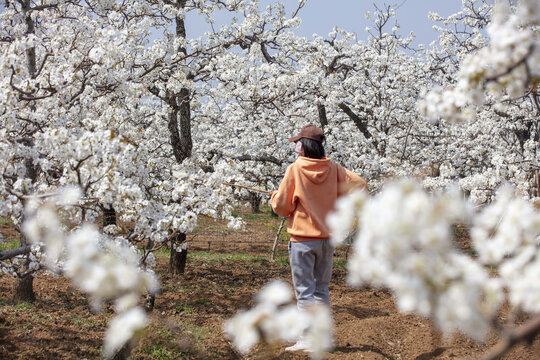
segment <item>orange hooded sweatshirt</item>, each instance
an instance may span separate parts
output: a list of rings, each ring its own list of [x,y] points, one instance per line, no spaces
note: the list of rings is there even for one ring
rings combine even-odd
[[[282,217],[289,217],[287,230],[291,237],[291,241],[297,242],[329,238],[331,235],[325,221],[328,213],[334,210],[335,203],[338,197],[355,188],[366,189],[366,183],[363,179],[326,157],[322,159],[315,159],[299,156],[295,162],[288,167],[278,190],[272,194],[271,205],[275,212]]]

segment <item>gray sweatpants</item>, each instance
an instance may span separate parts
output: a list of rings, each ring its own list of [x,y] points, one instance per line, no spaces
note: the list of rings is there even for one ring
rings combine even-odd
[[[296,295],[298,308],[301,310],[318,302],[326,303],[329,307],[330,303],[328,286],[331,279],[334,247],[330,239],[323,239],[300,242],[289,242],[289,254],[293,283]]]

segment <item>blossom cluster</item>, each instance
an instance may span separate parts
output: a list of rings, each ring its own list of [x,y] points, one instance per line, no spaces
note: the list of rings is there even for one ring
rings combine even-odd
[[[26,255],[19,255],[7,261],[0,261],[0,271],[5,274],[12,276],[16,278],[21,278],[27,275],[35,276],[38,270],[42,269],[43,258],[43,252],[40,246],[32,245],[30,252]]]
[[[263,288],[257,295],[256,300],[257,304],[251,309],[239,312],[226,322],[225,331],[232,339],[237,349],[242,353],[246,354],[260,341],[270,345],[282,342],[293,342],[302,338],[308,345],[312,358],[319,359],[332,348],[332,322],[330,310],[326,305],[316,305],[304,310],[299,310],[296,305],[290,304],[292,296],[289,286],[281,280],[275,280]]]
[[[140,253],[126,240],[119,237],[114,239],[102,234],[92,225],[84,225],[71,231],[67,231],[58,216],[54,202],[40,203],[37,198],[29,200],[23,231],[31,242],[45,248],[45,262],[51,271],[64,274],[82,291],[89,294],[92,307],[98,312],[106,300],[114,300],[115,310],[118,314],[112,321],[106,333],[104,348],[104,355],[108,358],[113,357],[120,348],[138,332],[146,326],[146,316],[144,310],[137,306],[143,292],[155,293],[159,291],[159,283],[153,271],[140,269]],[[77,200],[73,190],[61,194],[57,202],[64,205],[73,205],[72,201]]]
[[[478,213],[474,211],[474,206],[455,189],[429,195],[416,181],[403,180],[385,186],[380,193],[370,198],[359,191],[339,200],[336,213],[329,216],[328,222],[332,229],[336,243],[340,244],[348,232],[354,232],[353,246],[354,252],[348,263],[348,282],[354,286],[368,285],[391,288],[400,311],[416,313],[431,318],[444,333],[463,332],[476,339],[483,340],[500,305],[507,294],[512,304],[526,311],[539,312],[540,289],[531,282],[532,278],[540,275],[540,260],[537,236],[540,232],[540,213],[527,201],[514,197],[512,192],[506,188],[501,190],[496,201]],[[471,226],[471,234],[478,257],[473,257],[458,249],[454,243],[453,227],[457,224]],[[484,265],[500,265],[499,276],[490,275]]]
[[[330,224],[335,234],[343,234],[344,229],[351,231],[357,226],[353,242],[354,252],[348,263],[348,282],[354,286],[370,285],[390,288],[394,293],[400,311],[417,313],[434,319],[435,323],[445,332],[462,331],[475,338],[482,339],[490,325],[490,319],[498,308],[501,296],[496,296],[500,286],[499,282],[490,278],[481,265],[456,249],[452,243],[452,224],[465,222],[471,211],[458,192],[450,192],[431,197],[416,183],[409,179],[385,186],[380,193],[369,199],[362,193],[353,194],[339,202],[337,213],[332,216]],[[353,216],[357,221],[350,221]]]
[[[527,96],[526,90],[534,85],[534,79],[540,75],[540,39],[536,28],[540,23],[540,6],[536,0],[520,0],[516,10],[512,11],[508,2],[500,1],[494,7],[492,20],[487,27],[487,33],[490,38],[489,44],[478,51],[468,55],[461,61],[456,84],[447,88],[438,88],[431,91],[419,102],[419,110],[428,118],[437,119],[441,117],[453,121],[461,121],[474,118],[476,111],[475,107],[483,104],[487,101],[485,92],[496,99],[507,100]]]
[[[540,244],[538,236],[540,232],[540,213],[530,202],[515,196],[513,190],[508,187],[504,187],[499,190],[495,202],[481,211],[474,219],[474,225],[471,231],[471,237],[478,252],[481,263],[499,266],[500,277],[505,285],[509,290],[509,300],[515,306],[531,313],[540,313],[540,288],[532,278],[540,276]]]

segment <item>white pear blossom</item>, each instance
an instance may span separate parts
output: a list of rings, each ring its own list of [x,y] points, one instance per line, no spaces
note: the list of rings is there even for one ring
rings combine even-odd
[[[99,310],[105,300],[115,300],[115,309],[118,314],[111,322],[106,335],[104,349],[105,357],[110,358],[136,333],[146,326],[146,313],[137,305],[143,292],[155,293],[159,291],[159,283],[153,272],[139,268],[140,254],[131,244],[121,237],[113,238],[100,234],[94,226],[85,224],[71,232],[64,231],[52,202],[38,203],[38,199],[34,198],[27,212],[27,219],[23,226],[26,235],[33,243],[45,245],[46,264],[52,270],[57,272],[61,270],[77,287],[90,296],[90,303],[95,310]],[[74,200],[73,195],[69,194],[60,198]],[[73,189],[67,189],[71,194]]]
[[[124,312],[112,319],[106,332],[104,347],[104,356],[111,359],[121,347],[135,336],[138,332],[146,327],[147,321],[145,311],[141,308],[135,307]]]
[[[278,281],[276,280],[267,285],[258,293],[257,298],[258,302],[271,304],[277,306],[287,303],[291,301],[291,292],[289,286],[283,281]]]
[[[471,209],[456,190],[430,196],[411,180],[389,184],[378,194],[366,200],[363,207],[350,206],[349,211],[355,213],[359,221],[358,232],[354,241],[354,253],[348,264],[349,271],[348,280],[353,286],[370,285],[392,288],[399,310],[406,312],[414,312],[433,319],[439,328],[448,334],[460,330],[477,339],[483,339],[490,325],[490,320],[497,310],[503,296],[489,296],[490,302],[486,304],[487,294],[493,292],[495,282],[481,266],[467,255],[457,251],[452,243],[451,225],[458,222],[465,223],[472,213]]]
[[[354,228],[356,218],[355,215],[357,211],[361,209],[367,198],[365,191],[355,191],[348,196],[339,198],[336,203],[335,207],[335,211],[330,213],[326,219],[327,223],[334,231],[332,234],[332,240],[336,246],[342,245],[342,244],[346,239],[349,234],[349,230]],[[356,209],[356,211],[351,211],[351,209]]]
[[[301,338],[308,343],[312,358],[319,359],[333,347],[332,336],[332,322],[330,310],[324,305],[315,305],[305,310],[299,310],[296,305],[288,305],[292,298],[291,290],[282,280],[275,280],[263,288],[256,296],[257,303],[253,308],[239,312],[226,322],[224,326],[226,334],[232,338],[234,345],[241,353],[246,354],[260,341],[270,344],[281,342],[294,342]]]

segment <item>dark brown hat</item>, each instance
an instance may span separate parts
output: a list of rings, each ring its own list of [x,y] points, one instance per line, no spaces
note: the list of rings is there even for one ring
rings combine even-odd
[[[307,138],[322,142],[324,138],[324,134],[322,130],[318,127],[314,125],[305,125],[301,130],[297,136],[287,139],[291,142],[295,142],[301,139],[302,138]]]

